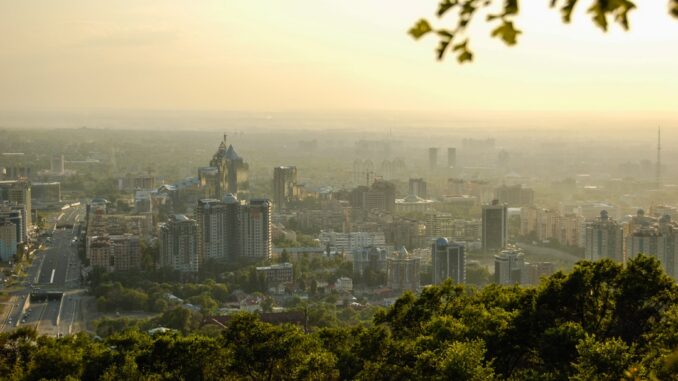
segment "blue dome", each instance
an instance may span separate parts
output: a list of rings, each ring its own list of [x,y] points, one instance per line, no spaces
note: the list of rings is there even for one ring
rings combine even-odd
[[[436,239],[436,246],[439,247],[445,247],[449,245],[449,241],[445,238],[443,237]]]

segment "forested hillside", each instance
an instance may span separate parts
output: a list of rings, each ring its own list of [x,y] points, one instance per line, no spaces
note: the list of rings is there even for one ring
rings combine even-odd
[[[306,334],[301,327],[289,325],[276,326],[261,322],[255,315],[236,315],[224,330],[209,336],[196,334],[160,333],[153,335],[133,330],[117,333],[103,339],[82,334],[58,339],[37,336],[32,331],[22,330],[0,337],[0,373],[3,379],[18,380],[63,379],[110,380],[219,380],[223,379],[282,380],[311,379],[414,380],[561,380],[678,379],[678,290],[673,280],[664,274],[657,260],[640,255],[625,266],[608,261],[580,262],[571,273],[556,273],[536,288],[490,286],[479,290],[449,283],[426,288],[419,296],[404,294],[391,309],[378,312],[371,326],[317,329]]]

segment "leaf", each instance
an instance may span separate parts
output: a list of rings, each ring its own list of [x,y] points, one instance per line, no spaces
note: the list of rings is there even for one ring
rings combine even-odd
[[[492,32],[492,37],[500,37],[507,45],[511,46],[517,44],[517,34],[523,33],[515,28],[512,22],[508,21],[504,21],[499,27],[495,28]]]
[[[467,50],[468,39],[463,42],[454,46],[452,51]]]
[[[457,0],[442,0],[439,4],[437,14],[438,17],[441,17],[449,10],[459,4]]]
[[[459,63],[470,62],[472,62],[473,58],[473,54],[470,51],[466,50],[464,51],[458,55],[457,59]]]
[[[678,0],[672,0],[670,7],[671,9],[671,13],[673,16],[678,18]]]
[[[505,16],[510,15],[514,15],[518,13],[519,9],[518,0],[505,0],[504,9],[504,14]]]
[[[438,60],[442,60],[443,59],[447,49],[452,40],[450,39],[441,39],[436,50],[437,54],[437,58]]]
[[[608,24],[604,8],[597,2],[589,8],[588,12],[592,14],[594,23],[600,27],[603,31],[607,31]]]
[[[409,30],[409,34],[415,39],[419,39],[420,38],[426,34],[432,31],[432,29],[430,25],[427,20],[423,19],[421,19]]]
[[[561,13],[563,18],[564,23],[569,23],[571,20],[572,13],[576,4],[577,4],[577,0],[568,0],[565,4],[561,9]]]

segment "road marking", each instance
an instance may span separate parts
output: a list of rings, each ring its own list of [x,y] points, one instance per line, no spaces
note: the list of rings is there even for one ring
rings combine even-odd
[[[36,324],[35,328],[39,333],[39,326],[42,321],[45,314],[45,312],[49,303],[49,301],[47,300],[44,305],[39,318]]]
[[[39,283],[39,276],[40,276],[44,261],[46,257],[46,254],[43,254],[35,277],[34,282],[35,284]]]
[[[50,284],[53,284],[55,275],[55,269],[52,269],[50,281]]]

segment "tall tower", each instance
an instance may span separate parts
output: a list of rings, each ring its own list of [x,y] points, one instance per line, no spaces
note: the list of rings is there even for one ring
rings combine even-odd
[[[281,210],[286,208],[288,203],[292,201],[295,197],[295,188],[297,184],[297,168],[294,166],[280,166],[274,168],[273,185],[273,203],[277,210]]]
[[[657,149],[656,170],[656,181],[657,189],[661,188],[662,183],[661,182],[661,130],[659,126],[658,129],[658,134]]]
[[[491,205],[482,205],[482,249],[486,252],[502,250],[506,244],[507,240],[507,208],[506,204],[500,204],[498,200],[493,200]]]
[[[442,237],[436,240],[432,245],[432,253],[433,279],[433,283],[440,283],[448,278],[452,278],[455,283],[466,283],[466,259],[464,251],[464,245],[453,242],[449,242],[446,238]]]
[[[447,153],[448,157],[448,161],[447,164],[448,168],[452,168],[456,167],[456,148],[454,147],[448,147]]]
[[[429,163],[429,167],[432,171],[436,169],[437,168],[437,164],[438,148],[434,147],[432,147],[428,149]]]

